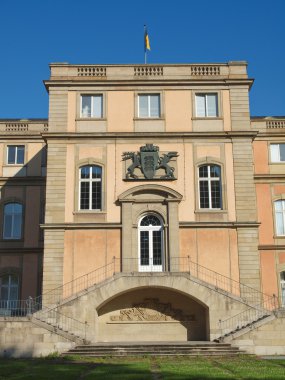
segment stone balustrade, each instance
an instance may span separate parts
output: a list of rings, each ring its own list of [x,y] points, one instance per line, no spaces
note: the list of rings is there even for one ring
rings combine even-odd
[[[22,119],[18,120],[10,119],[3,119],[1,120],[0,121],[0,133],[17,133],[23,134],[32,133],[47,132],[48,130],[48,120],[46,119],[41,119],[27,120]]]
[[[98,80],[130,80],[139,79],[157,80],[161,79],[166,80],[196,80],[211,79],[215,80],[220,79],[248,79],[246,61],[229,61],[231,62],[217,64],[213,63],[203,64],[155,64],[111,65],[74,65],[66,63],[50,63],[51,75],[50,80],[70,80],[75,81]]]

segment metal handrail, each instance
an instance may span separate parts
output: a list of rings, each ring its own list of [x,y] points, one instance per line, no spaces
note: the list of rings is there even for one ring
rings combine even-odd
[[[189,273],[192,278],[196,278],[213,286],[217,290],[229,293],[241,299],[246,303],[251,304],[257,304],[263,300],[267,300],[273,296],[268,295],[258,290],[203,266],[192,261],[189,255],[186,257],[178,257],[170,258],[169,262],[158,265],[156,260],[149,261],[149,265],[140,265],[138,258],[117,258],[113,257],[112,261],[103,266],[62,285],[47,292],[40,296],[35,298],[35,302],[43,305],[56,307],[63,301],[75,296],[81,292],[112,277],[117,273],[150,272],[162,271],[167,272],[178,272]]]
[[[86,340],[87,329],[88,325],[87,322],[82,322],[71,317],[65,315],[61,313],[55,308],[51,309],[47,307],[43,307],[40,303],[35,302],[34,298],[30,297],[25,300],[0,300],[0,316],[7,318],[22,317],[32,317],[53,327],[57,330],[60,330],[66,333],[71,333],[76,336]]]
[[[249,327],[253,328],[255,323],[263,319],[268,316],[272,315],[274,311],[278,310],[279,306],[279,302],[275,294],[270,299],[264,300],[260,303],[256,305],[252,306],[241,312],[233,316],[223,320],[219,319],[219,327],[221,331],[221,336],[217,339],[221,339],[226,336],[230,335],[243,329],[244,328]]]

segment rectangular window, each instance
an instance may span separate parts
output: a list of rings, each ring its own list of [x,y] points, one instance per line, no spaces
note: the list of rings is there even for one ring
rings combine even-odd
[[[208,94],[196,94],[195,96],[196,110],[196,117],[217,117],[218,115],[218,97],[216,93],[210,93]]]
[[[24,164],[24,161],[25,147],[21,145],[18,146],[14,145],[10,145],[8,146],[7,147],[7,164]]]
[[[271,162],[285,162],[285,143],[280,143],[282,144],[271,144],[270,147],[270,154]]]
[[[160,110],[160,94],[142,94],[138,95],[138,117],[143,118],[160,118],[161,111]]]
[[[81,98],[81,117],[84,118],[103,118],[103,97],[102,93],[97,95],[82,95]]]

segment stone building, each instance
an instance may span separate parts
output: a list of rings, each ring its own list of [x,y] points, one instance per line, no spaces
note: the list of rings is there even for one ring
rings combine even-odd
[[[227,340],[252,352],[284,353],[282,308],[285,304],[285,171],[285,118],[249,117],[249,91],[254,81],[248,77],[246,61],[221,64],[130,65],[74,65],[63,63],[50,64],[51,77],[44,82],[49,95],[49,120],[0,120],[0,173],[1,179],[0,228],[0,324],[5,331],[0,344],[8,349],[16,330],[11,327],[15,317],[25,320],[28,332],[33,323],[40,323],[43,331],[50,325],[66,331],[56,339],[63,339],[66,344],[78,337],[93,342],[152,341],[211,341],[217,339]],[[36,351],[34,335],[30,334],[33,353],[50,352],[54,347],[47,338]]]

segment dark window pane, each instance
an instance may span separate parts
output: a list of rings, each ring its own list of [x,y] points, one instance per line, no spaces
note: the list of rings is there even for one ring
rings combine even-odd
[[[200,208],[209,208],[209,194],[208,181],[200,181]]]
[[[80,209],[89,209],[89,182],[81,182],[80,193]]]
[[[219,179],[220,175],[220,167],[218,166],[210,166],[210,176],[213,177],[218,177]]]
[[[101,167],[97,166],[92,166],[92,178],[96,178],[101,179],[102,170]]]
[[[95,210],[101,210],[101,182],[92,182],[92,209]]]
[[[220,181],[212,181],[211,184],[211,192],[212,208],[221,208],[221,196],[220,185]]]
[[[149,265],[149,232],[147,231],[141,231],[140,234],[140,264],[143,265]]]
[[[201,166],[199,169],[199,177],[202,178],[207,178],[208,176],[208,166]]]
[[[15,163],[19,164],[23,164],[24,162],[24,146],[18,146],[17,149],[17,162]]]
[[[85,166],[81,168],[81,179],[88,179],[90,176],[90,168],[89,166]]]
[[[162,265],[162,250],[161,252],[162,244],[162,235],[161,231],[153,231],[153,265]]]
[[[160,220],[154,215],[148,215],[144,217],[141,222],[141,226],[151,226],[149,225],[156,226],[160,226],[161,224]]]
[[[16,147],[14,146],[8,146],[8,164],[15,164],[16,160]]]

